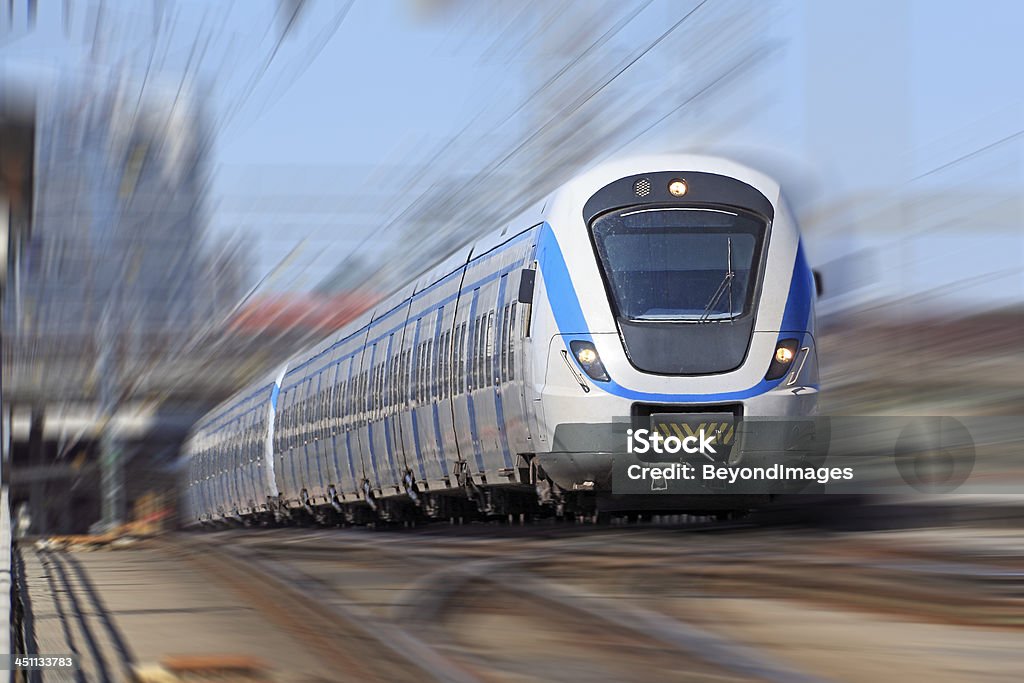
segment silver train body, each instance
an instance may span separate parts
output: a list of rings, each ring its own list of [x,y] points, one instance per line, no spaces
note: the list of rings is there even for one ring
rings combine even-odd
[[[287,362],[203,417],[185,443],[183,518],[187,523],[323,511],[353,520],[400,517],[404,509],[446,518],[466,508],[502,513],[529,510],[539,503],[564,504],[575,496],[611,499],[613,464],[623,445],[622,419],[658,412],[719,411],[741,416],[808,416],[817,413],[818,378],[814,334],[814,280],[803,253],[799,231],[774,180],[729,160],[689,156],[655,156],[605,164],[570,181],[509,224],[457,252],[318,345]],[[783,345],[793,352],[780,375],[775,359]],[[704,498],[678,504],[695,510],[711,503]],[[736,447],[729,461],[742,461],[746,449]]]

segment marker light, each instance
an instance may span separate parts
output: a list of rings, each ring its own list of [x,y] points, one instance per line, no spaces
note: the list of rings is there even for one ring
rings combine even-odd
[[[687,193],[688,189],[687,183],[683,180],[679,179],[673,179],[668,186],[668,190],[674,197],[681,197]]]
[[[607,372],[592,342],[587,341],[575,340],[570,342],[570,348],[578,363],[590,378],[599,381],[609,381],[610,377]]]
[[[765,377],[766,380],[773,380],[778,379],[786,373],[794,358],[800,341],[796,339],[785,339],[778,342],[770,365]]]

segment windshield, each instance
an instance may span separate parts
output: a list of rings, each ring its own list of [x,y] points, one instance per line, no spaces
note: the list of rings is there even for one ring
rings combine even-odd
[[[651,320],[721,321],[740,317],[750,310],[766,227],[764,220],[743,213],[714,209],[670,207],[645,209],[631,209],[607,214],[593,221],[592,230],[598,254],[618,315],[633,320]]]

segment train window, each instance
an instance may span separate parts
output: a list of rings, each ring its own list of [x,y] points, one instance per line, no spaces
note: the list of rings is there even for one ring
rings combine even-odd
[[[400,400],[398,386],[400,375],[401,350],[397,348],[391,348],[388,364],[388,402],[392,409],[398,404]]]
[[[279,426],[279,444],[278,451],[281,452],[287,450],[288,420],[288,407],[285,403],[284,399],[282,399],[281,406],[278,417],[280,423]]]
[[[459,347],[460,358],[457,370],[461,376],[461,390],[464,394],[469,388],[469,367],[467,358],[470,354],[469,343],[469,321],[467,320],[461,324]]]
[[[318,379],[318,383],[319,389],[317,393],[317,408],[316,406],[317,418],[315,429],[316,439],[320,440],[324,438],[324,427],[326,420],[327,413],[326,406],[326,400],[327,390],[325,386],[326,379],[324,371],[320,371]]]
[[[472,390],[479,388],[481,384],[480,369],[480,355],[482,335],[482,320],[479,315],[474,321],[472,341],[471,363],[473,383],[471,389]]]
[[[418,356],[419,364],[417,382],[417,399],[421,405],[426,400],[429,359],[427,340],[419,343],[419,351]]]
[[[462,392],[463,382],[463,367],[461,363],[462,353],[462,327],[461,324],[455,328],[453,338],[453,380],[452,385],[454,394],[458,394]]]
[[[445,377],[447,364],[446,345],[446,340],[447,330],[441,329],[438,337],[437,348],[437,365],[438,399],[444,399],[446,391],[446,381]]]
[[[297,427],[299,420],[299,413],[300,407],[297,387],[293,387],[291,392],[291,401],[288,410],[289,434],[289,449],[294,448],[297,443]]]
[[[480,363],[480,388],[490,385],[490,370],[489,353],[491,329],[493,321],[489,312],[481,316]]]
[[[393,407],[397,402],[397,365],[398,355],[394,345],[394,336],[392,333],[389,337],[388,352],[389,352],[388,363],[388,406]]]
[[[379,393],[380,365],[372,366],[371,375],[368,379],[370,383],[370,392],[372,399],[370,411],[370,419],[375,419],[380,406]]]
[[[305,383],[303,382],[297,389],[298,394],[297,407],[295,413],[295,425],[297,434],[296,439],[296,446],[304,444],[304,431],[303,427],[306,422],[306,414],[307,402],[305,392]]]
[[[372,372],[370,392],[372,397],[371,412],[370,418],[375,420],[379,410],[380,404],[380,377],[381,375],[380,366],[379,364],[372,367]]]
[[[474,388],[477,389],[481,388],[486,384],[486,380],[484,364],[484,355],[486,340],[486,316],[485,314],[478,317],[475,344],[475,366],[474,375],[475,379]]]
[[[339,382],[335,389],[334,407],[335,415],[332,423],[336,432],[341,431],[345,422],[346,415],[344,408],[344,403],[346,391],[347,381],[340,379],[340,365],[339,367]]]
[[[441,338],[438,336],[436,344],[432,339],[430,342],[431,346],[430,383],[430,396],[435,399],[440,398],[441,354]]]
[[[295,387],[293,387],[288,391],[287,398],[287,403],[284,410],[285,440],[285,446],[284,450],[291,450],[294,446]]]
[[[496,333],[495,324],[495,311],[493,310],[488,313],[487,332],[486,364],[489,386],[495,383],[494,363],[495,353],[495,337]]]
[[[319,402],[320,394],[318,385],[319,377],[317,379],[308,381],[309,413],[307,427],[307,431],[308,435],[307,440],[311,442],[318,440],[318,431],[320,416]]]
[[[394,388],[396,405],[403,405],[406,401],[406,362],[407,350],[400,348],[397,352],[395,368],[395,383]]]
[[[428,373],[429,359],[428,346],[426,340],[419,343],[419,371],[417,379],[417,397],[420,404],[424,403],[426,399],[426,380]]]
[[[460,329],[458,325],[455,325],[452,332],[451,371],[451,387],[452,395],[460,394],[461,380],[461,373],[459,368],[460,344]]]
[[[330,375],[331,365],[321,373],[321,417],[320,429],[322,438],[326,439],[329,435],[329,426],[331,415],[330,409],[331,409],[330,399],[332,388],[330,381],[331,373]]]
[[[433,371],[434,365],[434,343],[432,339],[429,339],[426,344],[424,380],[424,397],[427,402],[433,397],[435,380]]]
[[[380,406],[380,382],[381,372],[380,365],[378,364],[372,368],[371,385],[370,389],[372,397],[371,412],[370,419],[376,419]]]
[[[705,320],[710,322],[733,319],[750,312],[766,227],[764,221],[746,213],[699,209],[675,210],[666,208],[641,211],[631,210],[613,212],[595,220],[592,225],[592,232],[599,259],[617,315],[632,320]]]
[[[330,366],[322,372],[321,377],[322,396],[321,403],[321,420],[320,424],[321,438],[325,438],[329,437],[331,413],[331,401],[332,385],[330,382]]]
[[[509,380],[515,380],[515,351],[517,340],[517,324],[518,302],[514,301],[510,304],[509,321],[508,348],[509,349],[508,370]]]
[[[409,373],[410,369],[409,364],[411,357],[410,350],[406,348],[401,351],[401,358],[399,370],[400,380],[399,388],[400,396],[400,400],[404,405],[408,403],[410,399],[409,392]]]
[[[418,399],[416,385],[419,369],[420,357],[419,344],[410,346],[409,353],[409,372],[407,382],[407,393],[410,404],[414,404]]]
[[[368,397],[367,397],[365,380],[366,370],[361,370],[357,376],[357,380],[356,389],[353,398],[353,403],[356,409],[357,418],[360,422],[364,419],[364,415],[367,408]]]
[[[479,318],[472,320],[469,326],[467,344],[467,391],[471,393],[476,385],[476,344],[477,332],[479,325]]]
[[[474,388],[478,389],[484,386],[486,382],[484,363],[484,353],[486,341],[486,315],[482,314],[477,320],[475,346],[475,379]]]
[[[381,393],[381,415],[385,414],[390,403],[390,368],[391,358],[386,355],[381,367],[381,377],[380,381]]]
[[[305,384],[304,395],[304,417],[302,426],[305,443],[313,441],[313,431],[315,426],[316,414],[315,415],[316,403],[315,385],[312,379],[308,379]]]
[[[303,424],[304,444],[313,441],[313,431],[315,424],[316,417],[315,413],[316,405],[316,396],[314,392],[314,383],[312,379],[308,379],[305,384],[304,399],[305,408]]]
[[[406,348],[403,352],[402,375],[402,384],[401,389],[403,397],[403,401],[408,404],[411,404],[412,397],[411,392],[411,378],[412,368],[411,366],[412,352],[411,348]]]
[[[444,333],[443,352],[442,362],[443,366],[442,381],[442,398],[446,398],[450,396],[451,380],[450,374],[451,360],[451,329],[446,329]]]
[[[417,382],[418,400],[421,404],[426,401],[427,393],[427,385],[429,374],[429,368],[430,358],[429,345],[427,341],[420,342],[419,361],[419,373]]]
[[[385,381],[385,365],[386,359],[382,359],[377,367],[376,387],[377,409],[374,418],[378,419],[383,412],[384,403],[385,397],[384,393]]]
[[[452,332],[452,366],[449,370],[450,377],[449,382],[452,387],[452,395],[459,393],[459,378],[461,374],[459,371],[459,329],[457,326]]]
[[[338,377],[344,377],[345,379],[341,380],[341,385],[338,389],[338,397],[335,399],[338,404],[337,412],[338,416],[338,430],[344,425],[348,416],[348,379],[351,372],[351,359],[338,366]],[[343,375],[341,370],[343,366],[346,368]]]
[[[369,414],[373,407],[373,389],[372,387],[374,374],[372,366],[364,370],[365,376],[361,377],[361,384],[362,394],[366,398],[360,400],[362,411],[364,414],[364,419],[369,419]]]
[[[509,306],[506,304],[502,307],[499,319],[500,331],[496,339],[496,343],[499,347],[499,383],[504,381],[507,377],[507,350],[508,312]]]
[[[419,402],[418,384],[419,372],[421,360],[421,352],[420,345],[417,343],[413,348],[413,352],[411,374],[409,382],[410,384],[410,398],[412,402]]]
[[[482,314],[479,319],[478,326],[476,346],[476,376],[477,380],[475,386],[478,389],[486,385],[486,370],[484,357],[486,349],[486,340],[487,318],[486,314]]]

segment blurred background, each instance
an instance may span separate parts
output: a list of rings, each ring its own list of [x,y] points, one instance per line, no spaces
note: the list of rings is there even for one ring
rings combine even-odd
[[[424,0],[361,1],[9,0],[0,5],[0,203],[3,477],[21,532],[40,537],[101,531],[133,519],[171,522],[178,450],[193,421],[257,374],[345,323],[458,246],[488,232],[580,171],[614,156],[650,152],[700,152],[732,157],[778,178],[802,226],[807,251],[825,286],[818,306],[824,413],[1015,418],[1024,412],[1024,86],[1024,7],[1016,2],[823,2],[716,0],[594,0],[583,2]],[[901,501],[864,515],[875,526],[846,545],[813,538],[862,564],[897,548],[918,548],[909,577],[860,578],[861,565],[837,572],[847,583],[820,589],[806,614],[788,603],[768,610],[786,622],[820,623],[819,644],[847,643],[836,657],[789,652],[750,617],[755,599],[741,589],[708,627],[790,658],[796,669],[697,667],[689,680],[861,680],[1006,680],[1022,663],[1007,634],[1021,625],[1019,496]],[[508,606],[457,625],[461,631],[500,629],[509,645],[561,659],[564,669],[518,670],[492,652],[474,654],[443,676],[478,675],[487,680],[674,680],[663,651],[646,661],[636,642],[614,644],[638,661],[609,669],[596,665],[585,614],[567,622],[565,647],[527,641],[526,617]],[[698,536],[727,557],[768,567],[806,552],[807,528],[781,531],[770,524],[747,534]],[[692,542],[678,518],[603,547],[605,568]],[[909,601],[928,627],[867,624],[874,607],[821,598],[876,592],[887,609]],[[459,558],[521,552],[516,535],[496,541],[470,535],[435,539]],[[930,612],[950,591],[964,599],[979,590],[1000,618]],[[937,545],[943,561],[993,562],[952,572],[969,587],[947,581],[908,598],[904,588],[934,579]],[[917,505],[913,526],[930,531],[895,541],[877,530],[878,519],[900,514]],[[357,680],[408,674],[310,669],[294,680]],[[733,644],[708,641],[694,647],[733,662],[754,656]],[[544,569],[596,592],[599,585],[556,562]],[[395,542],[360,539],[383,554],[367,566],[383,571]],[[138,596],[116,594],[97,614],[129,609]],[[53,592],[44,569],[70,560],[41,558],[37,591]],[[940,666],[928,653],[960,641],[960,653]],[[891,633],[909,633],[914,646],[890,653]],[[635,624],[640,617],[596,603],[594,610]],[[1015,459],[1020,441],[1002,434],[999,451]],[[841,626],[840,602],[866,623]],[[715,590],[740,579],[709,570]],[[776,596],[794,587],[762,577]],[[591,552],[586,533],[564,542]],[[118,587],[117,562],[100,570]],[[531,545],[534,562],[554,562]],[[111,668],[95,680],[128,676]],[[239,636],[238,650],[262,641]]]

